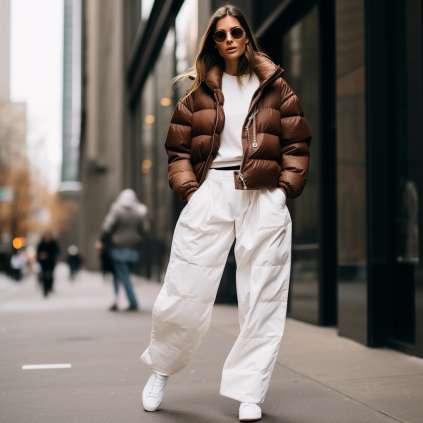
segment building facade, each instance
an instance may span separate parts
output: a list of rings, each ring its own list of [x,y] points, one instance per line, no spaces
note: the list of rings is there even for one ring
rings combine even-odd
[[[0,99],[5,100],[5,99],[9,100],[10,94],[10,19],[10,15],[11,11],[10,4],[10,0],[3,0],[0,4],[0,32],[1,36],[0,39],[0,76],[1,74],[0,83]]]
[[[10,98],[10,65],[11,59],[10,55],[11,25],[11,5],[9,0],[0,2],[0,248],[10,249],[13,237],[26,235],[29,228],[30,210],[29,164],[26,150],[27,146],[26,140],[27,126],[27,108],[24,102],[12,102]]]
[[[423,281],[422,248],[423,213],[420,205],[423,192],[423,159],[419,122],[423,113],[422,22],[423,11],[422,0],[402,2],[375,0],[268,0],[264,2],[246,1],[231,1],[243,10],[251,24],[262,48],[285,69],[284,76],[297,92],[313,132],[310,174],[303,195],[288,204],[293,222],[293,256],[289,316],[315,324],[337,326],[339,334],[370,346],[389,346],[423,357]],[[83,164],[87,173],[89,162],[97,172],[87,192],[88,199],[103,189],[102,198],[93,206],[99,212],[87,220],[88,228],[98,226],[98,216],[117,189],[127,183],[136,189],[153,216],[150,255],[148,259],[155,277],[164,272],[174,225],[183,204],[167,186],[167,159],[164,149],[164,138],[174,105],[182,89],[171,85],[171,78],[192,64],[199,38],[212,12],[225,2],[210,0],[157,0],[145,8],[144,17],[135,23],[130,12],[139,2],[122,2],[122,7],[112,15],[123,17],[127,31],[124,43],[123,28],[114,28],[105,9],[98,10],[97,26],[105,25],[113,37],[101,37],[98,43],[114,43],[96,56],[97,63],[87,64],[88,72],[94,65],[103,70],[94,98],[88,81],[87,122]],[[222,297],[234,299],[234,261],[231,253],[222,283]],[[107,104],[107,98],[100,100],[110,89],[112,68],[119,73],[119,89],[113,96],[113,107],[108,108],[108,121],[98,111]],[[127,46],[119,52],[130,51],[125,61],[113,44]],[[109,1],[109,8],[121,6]],[[89,117],[94,104],[94,116]],[[104,150],[100,143],[108,143]]]
[[[81,251],[87,267],[93,269],[98,268],[99,260],[93,245],[98,238],[102,221],[112,202],[121,190],[134,185],[131,177],[139,168],[131,152],[135,144],[133,132],[133,117],[127,108],[125,73],[132,39],[135,35],[138,22],[141,18],[140,9],[140,2],[107,0],[83,0],[82,5],[83,47],[83,85],[81,131],[79,170],[81,184],[79,222],[78,226]]]

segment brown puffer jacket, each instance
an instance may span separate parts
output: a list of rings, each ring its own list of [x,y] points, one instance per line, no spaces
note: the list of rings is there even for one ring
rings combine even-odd
[[[294,198],[300,195],[305,185],[309,166],[309,148],[311,140],[311,132],[302,110],[298,97],[286,81],[281,75],[284,70],[265,57],[256,52],[253,68],[261,84],[254,94],[244,124],[242,134],[243,158],[240,171],[234,171],[234,184],[236,189],[252,189],[282,187],[285,191],[288,198]],[[223,129],[225,120],[223,109],[224,97],[221,89],[222,79],[222,69],[216,65],[209,71],[199,87],[187,97],[179,100],[173,113],[165,144],[168,157],[169,186],[184,199],[204,181],[211,163],[216,156],[220,145],[220,135]]]

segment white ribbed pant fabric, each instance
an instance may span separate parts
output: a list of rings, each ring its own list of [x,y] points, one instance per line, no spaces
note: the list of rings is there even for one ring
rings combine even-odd
[[[221,381],[220,394],[244,402],[263,403],[276,361],[285,324],[291,264],[292,222],[282,188],[253,190],[234,190],[233,171],[210,169],[206,179],[181,212],[174,231],[169,261],[162,287],[153,307],[151,342],[140,358],[155,370],[166,375],[171,375],[187,365],[210,326],[214,301],[230,248],[235,238],[236,278],[240,332],[224,364]]]

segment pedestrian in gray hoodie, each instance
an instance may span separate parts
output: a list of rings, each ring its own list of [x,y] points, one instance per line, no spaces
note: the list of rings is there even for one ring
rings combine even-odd
[[[109,238],[111,242],[111,248],[110,253],[114,268],[113,276],[115,300],[110,309],[112,311],[118,311],[118,296],[120,284],[122,284],[126,293],[129,305],[126,311],[134,311],[138,310],[138,302],[132,284],[130,277],[130,265],[137,262],[140,258],[138,248],[139,244],[142,239],[146,229],[147,223],[147,207],[143,204],[139,202],[135,193],[132,189],[125,189],[120,193],[115,201],[111,206],[103,222],[100,239],[103,240]],[[97,250],[101,250],[105,247],[102,241],[97,241],[96,246]]]

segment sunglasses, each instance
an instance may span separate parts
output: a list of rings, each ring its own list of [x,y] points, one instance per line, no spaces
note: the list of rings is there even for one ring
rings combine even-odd
[[[240,27],[236,26],[237,27],[232,27],[229,31],[233,39],[241,39],[244,35],[245,34],[244,30]],[[213,35],[213,38],[215,42],[220,43],[225,41],[227,37],[227,33],[224,29],[216,31]]]

